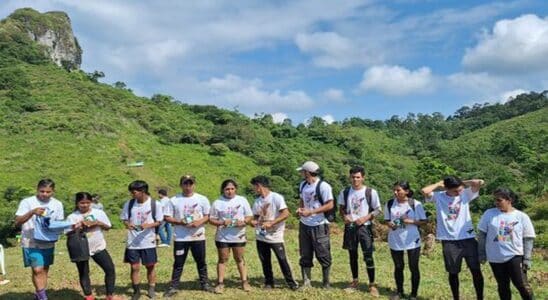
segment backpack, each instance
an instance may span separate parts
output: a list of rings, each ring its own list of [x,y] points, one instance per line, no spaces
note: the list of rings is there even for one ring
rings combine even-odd
[[[337,204],[335,200],[331,200],[333,201],[333,208],[328,211],[324,212],[324,215],[326,219],[330,222],[335,222],[336,218]],[[321,178],[316,185],[315,196],[314,195],[316,201],[317,199],[323,207],[324,204],[324,199],[322,199],[320,188],[321,184],[324,182]],[[299,193],[302,194],[303,189],[307,182],[303,181],[300,185],[299,189]]]
[[[78,262],[85,261],[89,260],[90,256],[89,245],[86,233],[79,229],[73,232],[72,232],[67,235],[67,242],[66,242],[69,255],[71,262]]]
[[[151,211],[152,217],[154,222],[157,222],[156,215],[156,200],[155,200],[151,198]],[[128,206],[128,220],[132,219],[131,218],[131,212],[134,205],[136,201],[136,199],[131,199]],[[159,227],[157,225],[155,228],[155,232],[157,235],[159,231]]]

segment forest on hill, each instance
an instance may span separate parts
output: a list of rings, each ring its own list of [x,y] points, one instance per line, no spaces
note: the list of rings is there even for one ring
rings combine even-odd
[[[103,72],[85,72],[66,64],[59,66],[52,62],[44,48],[29,37],[28,27],[55,26],[55,15],[49,17],[25,8],[0,22],[0,153],[0,191],[5,205],[0,206],[0,242],[14,236],[13,216],[20,199],[33,193],[34,186],[40,178],[50,177],[57,182],[57,198],[64,202],[67,212],[73,209],[72,197],[78,190],[101,194],[108,213],[117,216],[123,202],[129,197],[126,190],[127,184],[134,179],[144,179],[153,187],[169,187],[171,195],[177,191],[178,178],[185,173],[194,173],[198,180],[198,190],[212,200],[218,196],[220,181],[233,177],[241,184],[240,193],[252,199],[253,195],[248,183],[251,177],[262,173],[273,179],[273,189],[286,196],[291,208],[295,207],[299,174],[294,170],[306,160],[315,160],[322,168],[324,178],[331,183],[337,193],[348,183],[348,169],[355,164],[366,166],[366,184],[379,190],[383,202],[390,198],[392,184],[398,180],[409,180],[415,190],[448,174],[485,179],[486,185],[474,207],[475,216],[492,205],[491,192],[499,186],[508,186],[521,195],[519,207],[528,211],[533,217],[538,234],[537,245],[548,247],[548,170],[548,91],[532,92],[520,95],[505,103],[483,103],[462,107],[449,117],[438,113],[395,116],[387,120],[370,120],[359,116],[328,124],[318,117],[312,118],[308,124],[294,124],[288,118],[281,124],[274,123],[271,115],[261,114],[250,117],[237,112],[210,106],[186,104],[168,95],[157,94],[149,98],[138,97],[121,81],[111,85],[100,82]],[[131,167],[137,161],[143,161],[142,167]]]

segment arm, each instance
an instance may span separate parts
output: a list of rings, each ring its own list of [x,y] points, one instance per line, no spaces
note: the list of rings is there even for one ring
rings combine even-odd
[[[443,188],[444,187],[443,182],[443,180],[442,180],[432,184],[431,184],[421,189],[421,192],[425,198],[426,199],[427,199],[431,198],[434,191],[439,188]]]
[[[333,199],[330,199],[323,205],[315,209],[310,210],[306,209],[303,208],[301,211],[301,215],[307,217],[313,214],[317,214],[326,212],[332,209],[333,207]]]
[[[111,225],[110,225],[98,220],[94,221],[83,221],[83,223],[84,227],[88,228],[92,228],[98,226],[100,229],[105,230],[109,230],[111,227]]]
[[[478,179],[473,179],[469,180],[466,180],[462,182],[467,186],[470,186],[473,193],[475,193],[479,192],[480,187],[484,184],[484,180]]]
[[[286,207],[285,209],[283,209],[278,217],[272,221],[266,221],[262,223],[262,227],[265,229],[268,229],[276,225],[277,224],[282,222],[286,220],[289,216],[289,211]]]
[[[528,271],[531,267],[532,261],[532,253],[534,238],[530,237],[524,237],[523,240],[523,248],[524,252],[523,261],[523,268]]]
[[[213,225],[218,227],[221,226],[226,226],[230,224],[230,220],[221,221],[221,220],[211,217],[209,219],[209,223]]]
[[[15,224],[16,226],[20,226],[26,222],[34,215],[41,215],[44,213],[45,209],[46,208],[41,207],[37,207],[37,208],[30,210],[26,213],[24,215],[16,216],[15,220]]]
[[[164,217],[164,221],[174,225],[185,225],[185,223],[181,220],[182,221],[177,221],[177,219],[176,219],[171,216],[165,215]]]
[[[201,226],[207,222],[209,221],[209,215],[204,215],[201,219],[195,220],[188,224],[184,223],[183,225],[187,225],[185,226],[196,228]]]

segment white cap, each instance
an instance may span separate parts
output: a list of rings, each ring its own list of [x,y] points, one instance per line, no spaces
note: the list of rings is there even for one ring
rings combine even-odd
[[[300,171],[307,171],[313,173],[317,173],[320,168],[318,164],[312,161],[307,161],[300,167],[295,170]]]

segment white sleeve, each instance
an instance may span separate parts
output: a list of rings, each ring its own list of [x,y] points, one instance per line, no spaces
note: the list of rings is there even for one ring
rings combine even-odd
[[[384,216],[384,218],[386,221],[390,221],[391,220],[390,211],[390,207],[389,209],[388,204],[389,200],[385,205]]]
[[[252,217],[253,215],[253,213],[251,209],[250,205],[248,201],[245,197],[242,197],[244,212],[244,217]]]
[[[280,211],[288,208],[285,201],[284,197],[281,195],[277,195],[279,196],[275,197],[275,204],[277,208],[277,211]]]
[[[109,227],[112,227],[112,225],[108,217],[104,211],[100,210],[96,210],[95,212],[97,215],[97,220],[98,220],[105,224]]]
[[[381,202],[380,203],[380,198],[377,191],[374,189],[372,189],[371,194],[371,201],[372,209],[374,210],[378,209],[381,211],[382,211]]]
[[[17,216],[22,216],[29,212],[31,209],[29,202],[25,199],[23,199],[19,204],[18,208],[15,214]]]
[[[156,220],[157,222],[160,221],[160,222],[163,221],[164,218],[163,207],[161,204],[162,203],[157,202],[156,216]],[[151,201],[156,201],[154,200],[153,200]]]
[[[345,206],[344,191],[343,189],[339,194],[338,197],[338,202],[337,200],[338,205]]]
[[[479,191],[474,193],[470,187],[465,189],[464,190],[461,197],[464,203],[465,202],[470,202],[475,199],[479,196]]]
[[[523,232],[523,237],[526,238],[535,238],[536,236],[533,225],[528,215],[522,212]]]
[[[481,232],[487,233],[488,231],[489,215],[488,217],[489,211],[488,209],[481,217],[479,222],[478,225],[478,230],[483,231]]]
[[[205,216],[210,214],[211,208],[208,198],[204,196],[202,199],[202,214]]]
[[[429,203],[435,202],[436,196],[436,194],[439,192],[434,191],[432,192],[430,197],[425,197],[424,200],[426,202],[431,202]]]
[[[123,221],[129,221],[128,209],[129,205],[129,201],[128,201],[124,204],[123,208],[120,213],[120,219]]]
[[[424,207],[421,202],[415,201],[415,219],[418,220],[427,220],[426,214],[424,208]]]
[[[217,207],[216,202],[218,201],[214,201],[212,205],[211,204],[210,214],[210,218],[217,219],[219,219]]]
[[[320,187],[320,191],[322,198],[324,201],[324,205],[329,201],[334,199],[332,192],[332,187],[326,182],[321,182],[323,183]]]
[[[173,204],[171,199],[165,203],[163,213],[164,211],[164,217],[167,216],[173,216]]]

